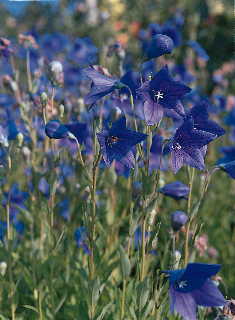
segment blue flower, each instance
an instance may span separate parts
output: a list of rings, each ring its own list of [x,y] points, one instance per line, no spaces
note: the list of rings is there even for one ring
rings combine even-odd
[[[235,147],[233,146],[225,146],[220,148],[220,152],[224,153],[225,156],[224,157],[219,159],[217,162],[217,164],[225,163],[230,162],[235,160]]]
[[[129,168],[134,168],[134,156],[132,151],[132,147],[146,139],[147,135],[126,128],[126,119],[123,115],[120,119],[113,123],[111,127],[106,124],[100,133],[97,133],[98,140],[100,145],[102,155],[105,162],[107,166],[110,166],[114,159],[115,160],[119,161],[123,164]]]
[[[7,223],[4,221],[0,221],[0,241],[2,241],[3,243],[6,232],[7,228]]]
[[[217,136],[209,132],[204,131],[194,128],[194,123],[192,118],[187,118],[183,123],[176,131],[175,135],[171,140],[167,147],[170,152],[171,150],[171,163],[173,172],[175,173],[185,164],[200,170],[204,169],[205,165],[204,164],[205,146],[210,142],[216,138]]]
[[[58,120],[51,120],[46,124],[45,129],[46,135],[50,138],[57,139],[69,138],[71,133],[74,135],[80,144],[84,142],[85,142],[86,139],[88,135],[87,126],[85,123],[76,122],[68,124],[63,124]]]
[[[68,55],[68,58],[72,60],[77,64],[81,66],[82,65],[94,64],[96,62],[97,58],[98,49],[96,48],[90,39],[86,37],[87,38],[77,38],[74,42],[73,46]]]
[[[57,206],[59,210],[59,214],[66,220],[69,220],[70,218],[70,205],[69,198],[68,200],[67,198],[63,200],[58,203]]]
[[[229,126],[235,126],[235,108],[233,108],[227,115],[224,119],[225,124],[227,124]]]
[[[153,36],[151,40],[146,49],[146,54],[148,58],[149,59],[156,58],[161,56],[165,54],[170,54],[174,48],[174,43],[172,39],[166,35],[160,34],[156,34],[158,35]]]
[[[40,45],[44,53],[48,58],[52,59],[54,56],[56,54],[63,51],[68,47],[69,41],[68,37],[65,35],[61,33],[53,33],[51,34],[47,34],[43,35],[40,39]]]
[[[180,181],[177,181],[170,183],[159,189],[160,192],[167,196],[169,196],[177,200],[182,199],[187,199],[188,197],[189,191],[189,187],[181,182]]]
[[[137,250],[141,248],[142,244],[142,233],[141,226],[138,226],[135,231],[134,234],[134,246],[135,250]],[[151,236],[151,233],[153,232],[146,231],[145,234],[145,241],[149,240]],[[157,251],[155,250],[150,250],[149,253],[155,255],[157,254]]]
[[[235,179],[235,160],[230,162],[225,163],[221,163],[219,164],[219,168],[226,172],[231,178]]]
[[[171,303],[170,308],[172,313],[175,311],[181,315],[185,320],[197,320],[196,314],[197,306],[212,307],[225,305],[226,301],[221,293],[217,287],[210,278],[215,275],[220,269],[220,265],[213,264],[193,263],[189,263],[185,269],[162,271],[169,275],[170,287],[169,291]]]
[[[78,247],[83,249],[84,253],[88,254],[88,255],[90,254],[90,250],[87,244],[88,238],[86,227],[83,226],[76,229],[74,234],[75,240],[77,244]]]
[[[171,224],[172,228],[175,232],[180,230],[187,222],[188,221],[188,217],[186,213],[182,211],[176,211],[171,213]]]
[[[145,120],[148,125],[154,125],[158,123],[162,119],[163,115],[163,108],[172,109],[176,109],[179,101],[183,96],[191,91],[191,89],[185,85],[180,82],[173,79],[169,73],[168,67],[166,66],[156,74],[152,80],[144,82],[138,91],[142,96],[144,100],[144,110]]]
[[[221,127],[214,121],[209,119],[209,116],[208,109],[210,106],[208,101],[206,100],[202,100],[202,101],[196,104],[190,111],[188,115],[192,117],[194,122],[193,124],[194,128],[211,133],[217,136],[217,137],[221,136],[225,134],[225,130]]]
[[[91,90],[89,94],[85,96],[84,101],[85,99],[85,103],[90,105],[90,109],[98,100],[114,91],[116,89],[120,89],[126,86],[120,82],[117,78],[110,77],[103,74],[99,72],[94,68],[90,67],[83,70],[83,73],[92,80]]]
[[[209,59],[209,57],[207,53],[206,52],[197,41],[191,40],[187,42],[188,46],[189,46],[195,51],[199,58],[204,59],[202,60],[208,61]]]
[[[47,198],[51,197],[50,196],[50,186],[46,179],[44,178],[46,177],[41,177],[38,184],[38,188],[41,193]]]

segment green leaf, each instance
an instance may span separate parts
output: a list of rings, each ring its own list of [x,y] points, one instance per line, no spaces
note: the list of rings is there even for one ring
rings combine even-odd
[[[28,305],[23,305],[24,308],[29,309],[37,313],[38,313],[37,307],[36,309],[35,307]]]
[[[121,245],[120,244],[119,251],[121,262],[121,267],[122,275],[124,279],[128,277],[130,274],[131,270],[131,266],[129,258],[127,254]]]
[[[97,320],[103,320],[105,315],[106,315],[111,308],[112,304],[111,301],[110,303],[106,305],[103,309],[101,313],[96,319]]]

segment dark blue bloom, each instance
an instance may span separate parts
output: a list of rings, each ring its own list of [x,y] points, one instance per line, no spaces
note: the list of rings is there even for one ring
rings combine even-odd
[[[174,48],[174,43],[172,39],[166,35],[160,34],[156,34],[158,35],[153,36],[151,40],[146,49],[146,54],[148,59],[156,58],[161,56],[165,54],[170,54]]]
[[[160,34],[161,33],[168,36],[169,37],[173,40],[175,47],[177,47],[181,44],[182,40],[181,32],[180,32],[179,28],[178,28],[174,25],[168,22],[169,23],[165,23],[162,27],[161,30]]]
[[[12,140],[16,139],[17,135],[18,135],[19,131],[16,126],[16,124],[14,120],[9,120],[7,121],[8,135],[8,140]]]
[[[190,111],[188,115],[192,117],[193,119],[193,126],[198,130],[200,130],[208,132],[217,136],[217,137],[221,136],[225,134],[225,130],[221,127],[214,121],[209,119],[209,112],[208,114],[209,102],[206,100],[202,100],[202,101],[196,104]]]
[[[85,103],[90,105],[90,109],[98,100],[114,91],[116,89],[120,89],[124,87],[125,85],[120,82],[117,78],[110,77],[103,74],[99,72],[94,68],[90,67],[83,70],[83,73],[92,80],[91,90],[89,94],[85,96],[84,101],[85,99]]]
[[[24,233],[25,229],[25,225],[22,221],[16,220],[15,220],[13,224],[16,231],[17,231],[18,235],[22,236]]]
[[[226,301],[221,293],[217,287],[210,278],[213,276],[215,276],[220,269],[220,265],[213,264],[193,263],[189,263],[185,269],[162,271],[169,275],[170,285],[169,291],[171,303],[170,308],[172,313],[175,311],[181,315],[185,320],[197,320],[196,314],[197,306],[212,307],[225,305]]]
[[[135,250],[137,250],[141,248],[142,244],[142,231],[140,226],[138,226],[135,231],[134,234],[134,246]],[[145,233],[145,241],[147,241],[151,236],[151,232],[147,231]],[[150,250],[149,253],[155,255],[157,254],[157,251],[155,250]]]
[[[235,160],[235,146],[225,146],[220,148],[220,152],[224,153],[225,156],[224,157],[219,159],[217,162],[217,164],[230,162]]]
[[[225,163],[221,163],[219,164],[219,168],[220,168],[228,174],[231,178],[235,179],[235,160],[230,162]]]
[[[153,125],[158,123],[162,119],[163,115],[163,108],[172,109],[176,109],[179,101],[183,96],[191,91],[191,89],[180,82],[174,80],[169,73],[168,67],[166,66],[156,74],[152,80],[144,82],[138,91],[142,96],[144,100],[144,110],[145,120],[148,125]]]
[[[205,151],[204,147],[210,142],[216,138],[217,136],[209,132],[198,130],[194,127],[194,123],[192,118],[187,118],[183,123],[176,131],[175,135],[171,140],[167,147],[170,152],[171,150],[171,163],[173,172],[175,173],[185,164],[200,170],[204,169],[204,161]]]
[[[2,54],[2,56],[6,57],[4,58],[8,58],[13,52],[13,49],[11,47],[11,43],[8,39],[0,37],[0,58]]]
[[[45,177],[41,177],[38,184],[38,188],[41,193],[47,198],[51,197],[50,196],[50,186]]]
[[[202,60],[208,61],[209,59],[209,57],[207,53],[206,52],[197,41],[191,40],[187,42],[188,46],[189,46],[195,51],[199,58],[204,59]]]
[[[65,220],[69,220],[70,218],[70,205],[69,198],[68,200],[67,198],[63,200],[58,203],[57,205],[60,216],[62,216]]]
[[[131,149],[137,144],[141,142],[146,139],[147,135],[126,128],[126,117],[122,117],[114,123],[113,122],[111,128],[106,124],[100,133],[97,133],[98,140],[100,145],[102,155],[105,162],[107,166],[110,166],[114,159],[121,162],[121,163],[130,168],[134,168],[134,155]]]
[[[165,170],[166,168],[166,163],[164,158],[163,157],[163,138],[159,135],[154,135],[152,139],[152,144],[150,150],[149,168],[150,172],[153,170],[159,170],[157,169]]]
[[[58,120],[51,120],[46,124],[45,129],[46,135],[50,138],[57,139],[61,139],[67,137],[68,137],[68,129]]]
[[[0,241],[2,241],[3,243],[6,232],[7,228],[7,223],[4,221],[0,221]]]
[[[224,119],[225,124],[229,125],[230,126],[235,126],[235,108],[233,108],[226,116]]]
[[[18,184],[14,183],[16,184],[13,184],[8,192],[4,192],[3,194],[4,196],[2,202],[2,204],[5,208],[8,203],[9,203],[10,218],[11,222],[15,220],[18,214],[20,209],[26,210],[25,203],[29,196],[28,192],[21,191],[19,188]]]
[[[54,33],[50,34],[46,34],[41,37],[40,38],[40,46],[47,57],[51,59],[54,58],[55,54],[56,54],[63,51],[68,47],[69,41],[68,37],[66,35],[59,33]]]
[[[120,94],[125,94],[128,96],[130,96],[130,92],[131,90],[131,93],[134,99],[136,98],[137,90],[140,87],[141,83],[140,74],[137,72],[132,71],[128,71],[121,77],[120,81],[123,85],[124,84],[130,88],[124,87],[119,90]]]
[[[21,191],[19,188],[19,185],[16,183],[12,185],[12,186],[8,192],[4,192],[4,198],[2,202],[3,206],[4,204],[4,207],[9,200],[10,205],[23,208],[23,209],[25,208],[24,203],[28,198],[29,196],[28,192]]]
[[[181,182],[180,181],[176,181],[171,183],[170,183],[161,188],[160,189],[159,191],[165,195],[169,196],[177,200],[182,199],[187,199],[188,197],[189,191],[189,187]]]
[[[188,217],[186,213],[182,211],[176,211],[171,213],[171,225],[174,231],[178,231],[185,225],[188,220]]]
[[[71,137],[70,133],[72,133],[76,138],[80,144],[84,142],[85,142],[86,139],[88,135],[87,126],[85,123],[76,122],[68,124],[63,124],[58,120],[51,120],[46,124],[45,128],[45,132],[49,138],[58,139],[68,138]]]
[[[173,67],[172,72],[176,80],[181,81],[187,84],[188,84],[195,80],[195,76],[192,75],[194,74],[191,74],[184,64],[178,64]]]
[[[77,228],[74,234],[75,240],[77,244],[78,247],[83,249],[84,253],[90,255],[90,250],[87,244],[88,238],[86,227],[82,226],[82,227]]]
[[[96,63],[98,50],[94,45],[91,40],[87,37],[85,38],[78,38],[74,40],[73,46],[68,55],[68,58],[72,60],[77,64],[81,66],[84,65],[92,64]]]

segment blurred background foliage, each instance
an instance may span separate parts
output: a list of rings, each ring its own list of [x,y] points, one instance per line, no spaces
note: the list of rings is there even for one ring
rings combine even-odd
[[[100,60],[102,60],[103,47],[116,40],[120,41],[127,52],[131,52],[137,57],[139,53],[139,48],[136,41],[140,30],[147,28],[150,23],[163,23],[172,17],[177,10],[182,12],[185,20],[183,28],[183,41],[192,40],[197,40],[208,53],[210,59],[207,65],[208,79],[212,78],[212,74],[225,63],[234,59],[234,29],[233,0],[195,0],[107,0],[93,1],[89,0],[79,1],[74,0],[42,1],[28,1],[16,2],[4,0],[0,4],[0,13],[1,21],[0,36],[16,40],[18,34],[30,31],[41,34],[59,32],[75,37],[90,37],[99,50]],[[229,180],[224,173],[216,173],[213,180],[205,202],[200,212],[202,227],[206,225],[205,231],[209,236],[209,244],[216,248],[220,257],[218,260],[223,264],[222,275],[228,285],[224,292],[230,297],[235,295],[235,270],[234,266],[235,258],[235,204],[234,200],[235,188],[235,181]],[[168,199],[161,203],[166,213],[185,207],[176,208],[176,203]],[[35,279],[28,278],[28,282],[43,278],[42,271],[36,266],[32,266]],[[127,190],[125,184],[122,180],[115,188],[119,188],[118,192],[124,196]],[[55,260],[53,265],[42,265],[46,269],[50,269],[51,275],[59,264],[56,260],[56,256],[52,256]],[[235,84],[234,75],[230,75],[228,91],[235,92]],[[165,230],[169,227],[169,223],[163,219],[160,237],[166,237]],[[210,81],[205,84],[204,92],[210,93],[213,89],[213,83]],[[184,54],[184,44],[176,55],[179,62]],[[200,181],[197,181],[193,196],[197,197],[200,189]],[[81,278],[74,263],[70,271],[76,273],[76,279]],[[76,289],[65,279],[68,287],[65,292]],[[71,201],[75,207],[74,211],[81,209],[76,206],[76,195]],[[61,265],[59,270],[66,279],[66,270]],[[66,186],[68,193],[75,195],[70,185]],[[24,260],[24,250],[22,247],[22,266],[28,262]],[[57,283],[58,289],[62,291],[64,283]],[[217,263],[217,259],[209,261],[207,256],[204,262]],[[74,247],[68,255],[72,257]],[[124,222],[128,223],[129,218],[125,217]],[[182,176],[182,181],[187,181],[186,177]],[[43,290],[44,282],[38,290]],[[221,143],[227,144],[224,137]],[[125,229],[125,224],[122,225],[121,231]],[[216,158],[209,153],[209,158]],[[63,299],[61,292],[59,299]],[[64,310],[66,316],[69,312]],[[39,220],[34,224],[40,224]],[[165,247],[159,250],[165,251]],[[68,279],[73,278],[69,274]],[[74,308],[77,306],[71,302]],[[65,319],[63,315],[59,319]]]

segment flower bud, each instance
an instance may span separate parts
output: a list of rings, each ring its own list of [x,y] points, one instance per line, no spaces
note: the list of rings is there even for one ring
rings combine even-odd
[[[7,267],[7,263],[3,261],[1,262],[0,263],[0,272],[1,276],[4,276],[6,272]]]
[[[180,251],[176,250],[175,249],[174,256],[174,269],[178,269],[181,258],[181,254]]]
[[[24,136],[20,131],[17,135],[18,147],[21,147],[23,145],[24,137]]]
[[[40,95],[40,100],[43,107],[46,107],[48,101],[48,97],[46,93],[47,92],[42,92],[41,97]]]
[[[182,211],[176,211],[171,214],[171,224],[172,228],[175,232],[180,230],[186,223],[188,220],[188,216]]]
[[[64,79],[63,66],[60,61],[53,61],[49,64],[48,69],[48,76],[53,86],[63,87]]]
[[[64,112],[65,108],[63,104],[60,104],[59,109],[59,113],[61,118],[63,118],[64,114]]]

